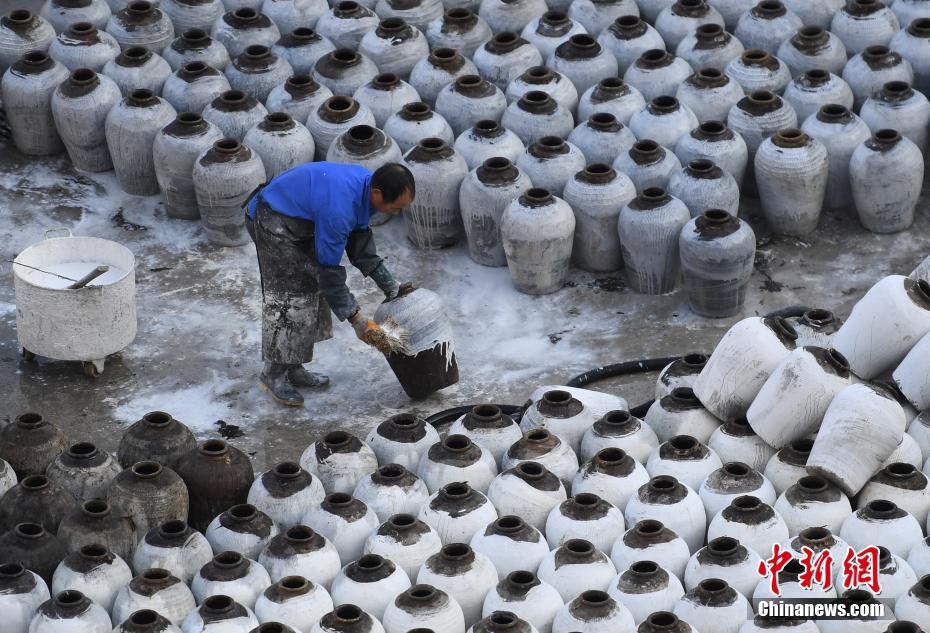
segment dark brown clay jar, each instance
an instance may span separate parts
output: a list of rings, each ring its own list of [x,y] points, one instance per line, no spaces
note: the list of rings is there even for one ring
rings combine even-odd
[[[129,516],[133,523],[136,542],[142,539],[150,529],[172,520],[187,521],[189,496],[185,484],[174,471],[153,461],[142,461],[121,472],[112,483],[108,495],[108,501],[115,511],[120,511]]]
[[[78,503],[77,499],[59,484],[43,475],[30,475],[5,493],[0,500],[2,511],[0,518],[0,529],[9,530],[24,519],[28,519],[40,522],[44,529],[53,534],[57,533],[60,522]]]
[[[179,460],[178,473],[187,485],[191,501],[188,522],[192,527],[201,531],[205,531],[210,522],[218,515],[234,505],[246,503],[249,490],[254,480],[254,473],[249,456],[222,440],[215,439],[204,442],[200,447],[190,451]]]
[[[123,468],[128,468],[139,461],[150,460],[159,462],[163,465],[176,470],[178,460],[196,447],[196,439],[188,427],[165,412],[155,411],[146,414],[125,431],[118,447],[117,458]]]
[[[106,501],[99,499],[86,501],[66,515],[59,525],[57,536],[67,551],[75,551],[86,545],[101,544],[125,561],[130,562],[136,545],[135,534],[131,520],[126,514],[119,510],[115,511]]]
[[[19,564],[40,576],[50,587],[54,571],[67,553],[57,537],[43,529],[41,525],[34,523],[21,523],[0,536],[0,560],[7,562]]]
[[[49,464],[68,447],[68,438],[59,427],[47,421],[37,413],[24,413],[0,431],[0,457],[11,465],[20,480],[30,475],[39,475],[44,474]]]

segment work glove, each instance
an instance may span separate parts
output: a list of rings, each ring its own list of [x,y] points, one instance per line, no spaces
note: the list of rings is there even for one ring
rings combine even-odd
[[[398,297],[402,297],[412,292],[416,289],[414,285],[410,282],[406,282],[401,284],[389,294],[390,293],[386,293],[386,299],[389,300],[394,299]]]
[[[382,329],[372,320],[366,318],[358,311],[349,319],[358,339],[364,342],[370,344],[370,333],[374,332],[378,332]]]
[[[383,261],[370,274],[371,279],[375,281],[379,288],[383,291],[386,298],[389,299],[396,297],[399,289],[399,284],[386,266]]]

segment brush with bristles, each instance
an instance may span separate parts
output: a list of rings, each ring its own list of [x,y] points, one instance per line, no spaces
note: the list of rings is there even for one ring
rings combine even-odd
[[[367,342],[386,355],[393,353],[398,353],[406,355],[410,355],[410,336],[408,331],[396,322],[393,317],[387,317],[384,321],[379,324],[380,331],[376,330],[370,331],[366,335]]]

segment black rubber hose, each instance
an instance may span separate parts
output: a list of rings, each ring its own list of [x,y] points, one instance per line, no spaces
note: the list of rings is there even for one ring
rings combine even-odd
[[[767,318],[780,317],[784,318],[799,317],[803,316],[805,312],[811,310],[811,307],[800,305],[787,306],[787,307],[772,311],[764,315]]]
[[[440,426],[446,424],[450,424],[460,417],[470,412],[475,405],[465,405],[447,409],[436,413],[426,418],[427,422],[434,426]],[[497,405],[503,414],[511,416],[515,421],[519,423],[525,408],[517,405],[501,404]]]
[[[603,366],[589,370],[572,378],[566,385],[572,387],[580,388],[594,382],[613,377],[661,370],[670,363],[680,358],[680,356],[651,359],[645,359],[624,362]]]

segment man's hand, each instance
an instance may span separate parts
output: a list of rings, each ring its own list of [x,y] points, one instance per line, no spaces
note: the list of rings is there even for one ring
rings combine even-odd
[[[374,345],[375,339],[383,338],[380,326],[372,320],[362,316],[359,310],[349,319],[358,338],[367,344]]]
[[[396,287],[390,294],[386,292],[386,298],[389,300],[394,299],[398,297],[402,297],[414,291],[417,288],[410,282],[406,282]]]

